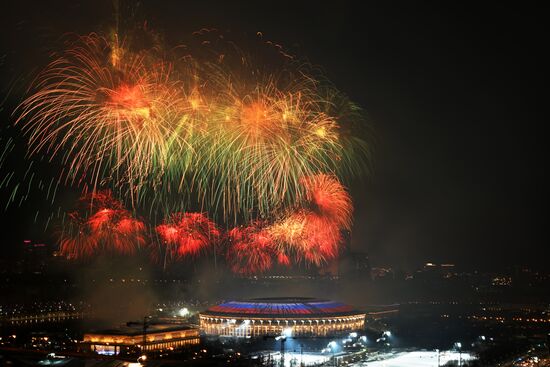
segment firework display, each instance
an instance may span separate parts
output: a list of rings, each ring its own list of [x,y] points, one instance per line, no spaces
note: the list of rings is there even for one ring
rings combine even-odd
[[[15,125],[26,137],[29,158],[47,156],[61,165],[58,181],[84,192],[75,211],[69,212],[64,220],[60,244],[63,255],[77,260],[103,251],[130,255],[147,244],[157,261],[176,261],[199,255],[211,246],[222,248],[232,271],[241,274],[264,272],[276,265],[283,266],[301,262],[320,265],[337,256],[343,241],[343,231],[351,229],[353,207],[351,198],[340,181],[363,173],[371,150],[356,131],[363,118],[360,110],[335,88],[276,44],[260,39],[262,46],[277,53],[278,64],[262,62],[260,57],[249,56],[219,34],[210,30],[202,30],[193,36],[209,38],[193,48],[191,43],[166,51],[157,44],[140,47],[137,42],[120,42],[117,34],[108,39],[95,34],[68,38],[63,51],[54,54],[50,63],[35,79],[15,113]],[[137,218],[137,213],[149,213],[149,225]]]

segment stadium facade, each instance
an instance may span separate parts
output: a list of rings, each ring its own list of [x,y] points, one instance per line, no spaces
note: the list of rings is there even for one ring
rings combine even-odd
[[[199,314],[201,331],[208,335],[239,337],[251,337],[284,335],[302,337],[330,336],[363,329],[365,324],[365,314],[344,303],[310,298],[258,298],[245,301],[229,301],[210,308]]]

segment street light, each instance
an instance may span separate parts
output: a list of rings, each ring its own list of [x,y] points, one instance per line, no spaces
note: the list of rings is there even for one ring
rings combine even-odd
[[[145,363],[147,359],[147,356],[144,354],[137,358],[137,362],[138,362],[140,366],[143,365],[144,361]]]
[[[459,358],[458,367],[460,367],[462,365],[461,354],[461,350],[462,346],[461,342],[456,342],[455,345],[459,352]]]
[[[391,331],[384,331],[381,336],[380,338],[376,339],[377,344],[378,343],[382,342],[384,343],[383,345],[387,347],[391,346],[390,345],[390,339],[392,336],[392,335]]]
[[[149,326],[149,324],[147,320],[151,317],[149,316],[144,316],[143,323],[143,345],[141,349],[142,354],[143,353],[142,357],[145,357],[145,359],[141,358],[144,360],[146,359],[145,352],[146,354],[147,335],[147,329]]]
[[[284,328],[280,336],[275,337],[275,340],[279,341],[280,339],[281,343],[281,359],[280,363],[281,367],[283,367],[285,362],[285,345],[286,339],[291,337],[292,335],[292,328]]]
[[[334,366],[338,365],[335,357],[335,353],[337,345],[336,341],[331,341],[328,345],[328,349],[329,347],[332,353],[332,356],[334,364]]]

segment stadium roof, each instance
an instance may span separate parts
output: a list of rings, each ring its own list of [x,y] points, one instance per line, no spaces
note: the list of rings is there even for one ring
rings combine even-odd
[[[252,317],[257,317],[270,318],[277,317],[301,317],[303,318],[337,316],[347,316],[360,313],[351,306],[340,302],[302,297],[295,297],[291,298],[258,298],[241,301],[229,301],[210,308],[200,314],[204,315],[215,316]]]

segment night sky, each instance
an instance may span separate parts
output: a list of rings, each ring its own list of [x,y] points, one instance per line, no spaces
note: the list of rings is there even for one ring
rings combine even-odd
[[[547,243],[543,216],[547,193],[543,176],[546,166],[543,154],[542,114],[536,101],[542,86],[542,55],[547,43],[542,36],[546,29],[541,10],[518,4],[511,6],[456,2],[402,2],[287,2],[261,2],[159,1],[147,0],[131,5],[136,20],[147,20],[149,27],[163,33],[172,44],[181,36],[204,27],[254,35],[257,31],[322,67],[330,80],[366,110],[375,135],[374,173],[363,182],[356,182],[351,186],[356,212],[352,243],[354,250],[368,251],[373,265],[391,265],[411,269],[427,261],[453,262],[466,267],[500,267],[523,264],[544,267]],[[4,2],[0,6],[0,78],[3,94],[10,82],[45,65],[49,48],[66,32],[85,33],[107,30],[113,21],[112,1],[68,1],[21,1],[9,8]],[[23,210],[0,212],[3,248],[12,246],[31,230],[25,211],[31,203]],[[13,107],[13,94],[3,105],[2,124],[6,124]],[[6,193],[1,192],[2,204]]]

